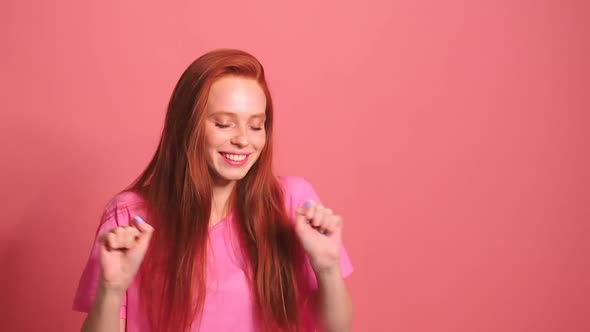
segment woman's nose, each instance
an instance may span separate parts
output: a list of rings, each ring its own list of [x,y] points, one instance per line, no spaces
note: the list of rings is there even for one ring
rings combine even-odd
[[[242,133],[241,132],[231,138],[231,143],[240,147],[244,147],[248,145],[248,140],[246,136]]]

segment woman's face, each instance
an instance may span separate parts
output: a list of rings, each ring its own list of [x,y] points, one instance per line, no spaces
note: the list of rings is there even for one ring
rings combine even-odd
[[[258,83],[252,79],[234,76],[226,76],[216,81],[211,87],[206,108],[207,118],[205,132],[205,139],[207,160],[209,167],[213,172],[214,180],[222,182],[241,180],[257,160],[266,142],[265,121],[266,99],[264,92]]]

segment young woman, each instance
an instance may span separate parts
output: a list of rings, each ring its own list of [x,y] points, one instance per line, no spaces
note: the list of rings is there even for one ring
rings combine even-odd
[[[323,206],[310,184],[300,177],[275,177],[272,165],[273,106],[262,65],[250,54],[237,50],[216,50],[200,57],[186,69],[173,92],[167,111],[163,133],[155,155],[145,170],[131,186],[113,198],[105,209],[88,262],[82,274],[73,306],[75,310],[88,312],[82,331],[242,331],[349,331],[351,326],[352,304],[344,280],[353,270],[342,244],[342,219]]]

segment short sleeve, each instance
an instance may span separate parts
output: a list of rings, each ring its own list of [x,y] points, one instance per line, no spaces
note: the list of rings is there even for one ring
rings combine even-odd
[[[313,201],[317,204],[323,204],[317,193],[309,182],[303,178],[299,177],[290,176],[288,177],[280,177],[279,180],[283,186],[285,193],[285,198],[289,214],[294,220],[297,208],[301,207],[309,200]],[[344,278],[348,277],[354,270],[351,261],[343,244],[341,248],[340,263],[341,273]],[[317,288],[317,282],[314,276],[312,283],[313,288]],[[315,275],[311,269],[311,265],[308,264],[310,275],[315,276]]]
[[[83,312],[89,312],[94,302],[99,284],[100,274],[100,264],[99,259],[100,247],[98,240],[101,235],[116,227],[128,225],[131,218],[128,208],[107,207],[104,212],[99,226],[96,233],[89,257],[81,276],[79,282],[75,295],[72,307],[73,310]],[[120,311],[120,318],[125,319],[126,317],[127,293],[123,299]]]

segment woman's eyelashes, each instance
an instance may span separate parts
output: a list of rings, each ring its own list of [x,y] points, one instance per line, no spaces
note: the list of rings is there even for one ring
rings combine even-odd
[[[215,122],[215,126],[222,129],[229,128],[233,126],[233,124],[229,123],[230,124],[226,123]],[[264,129],[264,125],[258,125],[256,126],[252,125],[247,126],[254,131],[259,131]]]

